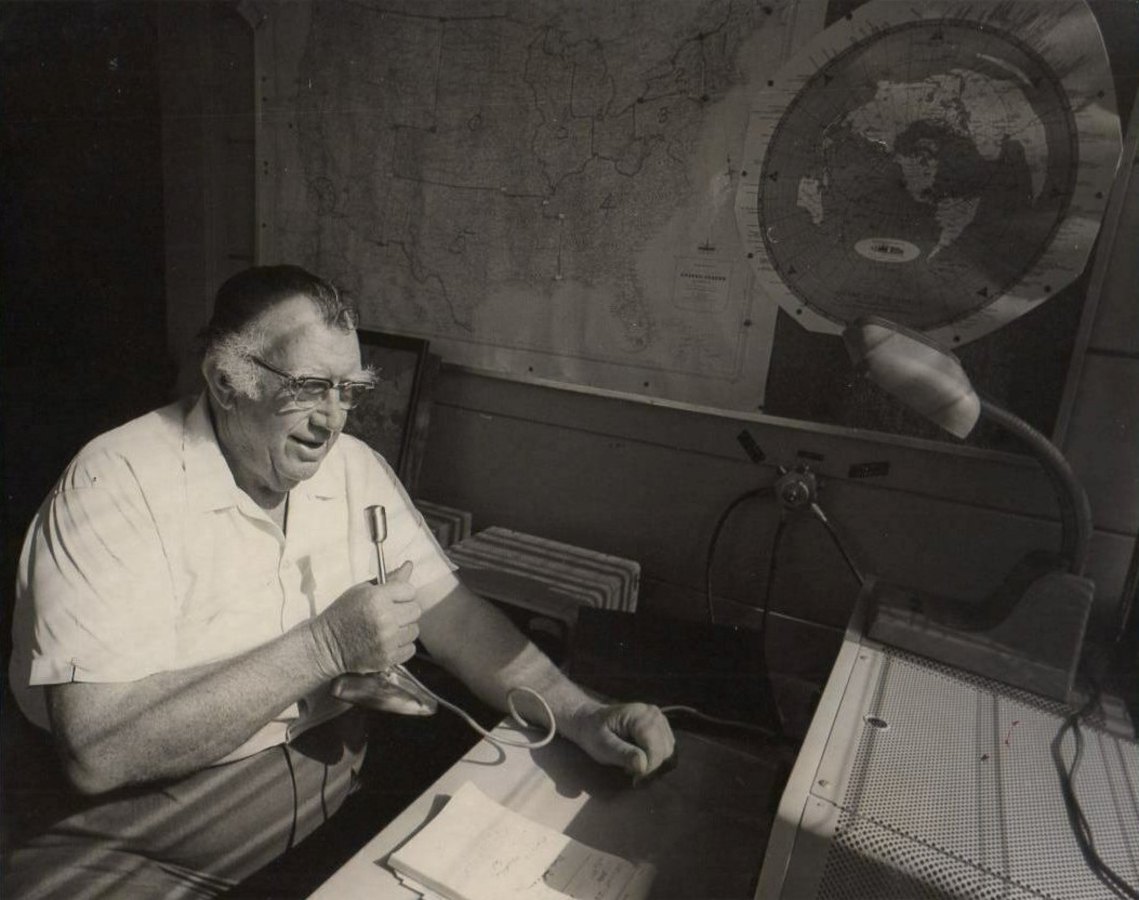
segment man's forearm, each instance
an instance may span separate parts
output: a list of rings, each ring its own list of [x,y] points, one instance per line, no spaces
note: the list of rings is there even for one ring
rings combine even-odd
[[[500,709],[506,710],[507,694],[514,688],[527,687],[542,695],[553,711],[559,728],[572,737],[575,723],[586,713],[601,706],[563,675],[548,657],[514,627],[508,618],[490,604],[461,586],[424,612],[420,622],[422,639],[433,657],[459,678],[483,700]],[[516,708],[528,720],[539,726],[545,724],[545,715],[539,703],[522,691],[514,695]]]
[[[72,782],[84,793],[99,793],[121,786],[183,776],[209,765],[233,751],[285,708],[329,680],[311,630],[306,623],[275,640],[235,658],[185,670],[161,673],[128,683],[70,683],[47,688],[52,728]]]

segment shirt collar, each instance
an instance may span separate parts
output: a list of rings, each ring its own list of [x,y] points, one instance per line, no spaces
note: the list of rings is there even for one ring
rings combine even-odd
[[[253,501],[238,487],[218,442],[210,413],[207,394],[203,392],[187,414],[184,426],[183,449],[188,501],[191,509],[200,512],[207,512],[236,506]],[[315,500],[335,499],[344,495],[343,463],[342,451],[338,440],[314,476],[296,487],[293,492]]]
[[[207,394],[203,392],[186,416],[183,437],[183,454],[187,491],[189,507],[199,513],[232,507],[240,503],[243,492],[238,488],[228,465],[221,451],[210,415]]]

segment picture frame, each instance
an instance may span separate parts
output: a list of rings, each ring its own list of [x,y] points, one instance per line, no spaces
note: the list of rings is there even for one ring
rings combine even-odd
[[[344,431],[364,441],[390,464],[408,491],[412,491],[418,475],[430,415],[429,386],[440,361],[429,353],[429,340],[371,330],[359,329],[358,334],[363,364],[377,370],[378,384],[349,414]]]

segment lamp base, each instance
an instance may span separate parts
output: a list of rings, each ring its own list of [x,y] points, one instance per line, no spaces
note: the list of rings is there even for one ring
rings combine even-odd
[[[1074,682],[1094,595],[1094,582],[1066,572],[1050,571],[1032,580],[996,621],[984,613],[985,605],[924,596],[897,586],[879,584],[871,598],[871,621],[867,633],[871,639],[1065,703],[1075,702]]]

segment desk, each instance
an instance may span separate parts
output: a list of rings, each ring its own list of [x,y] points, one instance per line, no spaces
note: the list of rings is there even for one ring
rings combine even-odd
[[[968,898],[1085,900],[1111,896],[1083,862],[1069,828],[1050,751],[1065,711],[1059,706],[1005,686],[869,642],[853,626],[847,633],[773,818],[773,794],[782,788],[784,771],[774,755],[759,758],[679,730],[679,768],[636,790],[619,771],[592,764],[575,746],[560,740],[540,751],[504,750],[480,742],[313,895],[321,900],[361,897],[394,900],[415,898],[383,865],[386,856],[425,823],[443,799],[468,779],[501,804],[599,849],[658,865],[653,900],[698,900],[754,897],[758,900]],[[1134,838],[1139,812],[1139,744],[1102,730],[1085,728],[1086,746],[1076,787],[1103,859],[1131,884],[1139,883],[1139,845]]]
[[[341,900],[359,897],[371,900],[410,900],[419,896],[403,886],[384,864],[389,854],[417,831],[461,784],[471,781],[492,799],[533,820],[559,830],[581,842],[628,859],[650,861],[658,870],[652,893],[653,900],[748,899],[754,890],[762,851],[787,769],[774,757],[743,752],[703,736],[678,730],[678,767],[641,786],[631,788],[628,776],[617,769],[598,765],[570,742],[560,739],[537,751],[496,747],[482,740],[365,846],[312,895],[313,900]],[[499,725],[499,733],[518,736],[508,725]]]

